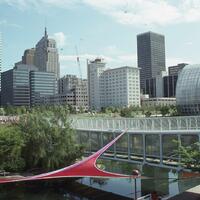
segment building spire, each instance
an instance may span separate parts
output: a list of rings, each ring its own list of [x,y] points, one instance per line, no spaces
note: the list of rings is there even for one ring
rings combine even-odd
[[[48,37],[47,30],[46,26],[45,28],[45,32],[44,36],[47,37]]]

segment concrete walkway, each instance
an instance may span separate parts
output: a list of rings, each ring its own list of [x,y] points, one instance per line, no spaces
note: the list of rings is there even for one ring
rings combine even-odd
[[[198,186],[197,186],[186,191],[182,193],[171,198],[168,199],[171,200],[200,200],[200,185]]]

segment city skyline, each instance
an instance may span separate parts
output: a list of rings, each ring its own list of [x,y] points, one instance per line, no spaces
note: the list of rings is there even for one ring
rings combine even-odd
[[[50,37],[55,38],[58,44],[60,57],[61,75],[68,74],[75,74],[80,76],[79,69],[76,60],[76,55],[75,46],[77,46],[80,57],[83,77],[86,77],[86,58],[93,59],[97,56],[103,56],[109,67],[117,67],[125,65],[137,66],[137,58],[136,53],[137,49],[136,40],[136,35],[144,32],[151,31],[165,35],[166,49],[166,56],[167,66],[175,65],[182,62],[191,63],[200,63],[198,52],[200,29],[198,26],[200,19],[200,15],[198,14],[200,3],[190,0],[186,2],[181,0],[173,1],[148,1],[142,0],[139,4],[139,1],[120,0],[116,1],[111,0],[107,1],[90,0],[78,1],[52,1],[34,0],[24,1],[2,0],[0,3],[0,11],[2,14],[0,20],[0,30],[3,36],[3,61],[2,72],[12,68],[15,62],[19,61],[25,49],[33,47],[43,34],[45,25],[47,26]],[[153,17],[153,14],[156,10],[160,10]],[[148,17],[142,16],[146,12]],[[168,13],[167,17],[162,13]],[[136,6],[137,10],[133,7]]]

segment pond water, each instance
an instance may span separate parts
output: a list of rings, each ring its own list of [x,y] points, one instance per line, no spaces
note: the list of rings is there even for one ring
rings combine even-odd
[[[79,199],[85,200],[96,199],[97,195],[102,195],[99,190],[110,192],[129,198],[133,198],[135,195],[135,179],[119,179],[85,178],[80,179],[66,179],[57,181],[53,181],[37,182],[23,183],[0,185],[0,200],[58,200]],[[109,171],[127,174],[131,174],[133,169],[138,169],[141,173],[147,179],[136,179],[136,193],[137,197],[139,197],[150,193],[156,191],[160,196],[165,197],[173,196],[190,188],[200,184],[200,178],[186,179],[181,179],[180,175],[177,171],[173,170],[155,167],[132,164],[125,162],[119,162],[107,160],[99,160],[99,162],[103,168]],[[94,193],[90,191],[90,188],[81,188],[80,184],[76,184],[74,187],[74,183],[80,183],[98,189],[98,191]],[[104,199],[106,199],[106,194],[104,194]]]

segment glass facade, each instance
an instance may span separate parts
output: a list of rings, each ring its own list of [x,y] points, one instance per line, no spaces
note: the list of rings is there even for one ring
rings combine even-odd
[[[48,72],[35,71],[31,71],[30,74],[30,78],[31,96],[31,105],[36,105],[41,104],[42,98],[43,97],[54,95],[55,95],[56,89],[56,78],[54,73]]]
[[[146,79],[145,82],[145,94],[149,94],[149,97],[156,97],[156,78],[152,78],[150,79]]]
[[[186,115],[196,115],[200,114],[200,65],[186,65],[188,66],[184,67],[179,75],[177,83],[176,92],[176,98],[177,106],[180,111],[181,112]]]
[[[150,78],[155,77],[163,71],[165,71],[165,40],[164,36],[156,33],[150,32],[146,32],[148,33],[144,33],[137,35],[137,47],[138,63],[138,67],[141,68],[140,73],[140,84],[142,89],[144,90],[145,88],[145,80]]]
[[[175,97],[176,91],[176,87],[178,76],[179,75],[176,75],[172,76],[167,76],[163,78],[163,84],[164,94],[163,92],[164,97]]]
[[[30,96],[29,77],[29,69],[19,68],[15,68],[11,70],[9,70],[7,71],[2,73],[2,105],[4,106],[8,105],[21,106],[30,106]]]

